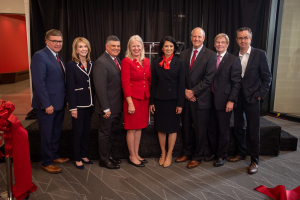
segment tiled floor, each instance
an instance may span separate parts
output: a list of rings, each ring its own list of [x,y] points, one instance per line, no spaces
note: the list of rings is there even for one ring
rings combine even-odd
[[[298,150],[294,152],[280,152],[279,157],[261,156],[260,158],[259,173],[252,175],[248,175],[247,168],[250,162],[249,156],[245,161],[234,163],[226,162],[224,166],[216,168],[212,166],[212,162],[202,163],[196,168],[192,169],[186,169],[186,163],[175,164],[174,161],[169,168],[164,168],[158,165],[158,158],[148,158],[149,163],[143,168],[137,168],[127,163],[127,160],[122,160],[121,169],[117,170],[109,170],[98,166],[98,160],[92,165],[86,165],[84,170],[77,170],[72,162],[65,164],[59,165],[64,171],[60,174],[49,174],[41,169],[41,163],[32,163],[32,180],[38,187],[37,191],[31,194],[30,199],[35,200],[40,200],[81,199],[85,200],[126,199],[130,200],[141,199],[163,199],[167,200],[180,199],[202,199],[206,200],[213,199],[233,199],[237,200],[258,199],[271,199],[253,190],[256,186],[263,185],[270,187],[274,187],[278,185],[285,185],[288,190],[295,188],[300,185],[300,152],[298,143]],[[29,81],[24,81],[11,87],[4,85],[0,85],[0,99],[12,101],[16,106],[15,114],[21,121],[30,110],[30,100]],[[300,124],[266,116],[265,118],[281,126],[283,130],[288,132],[300,139]],[[6,190],[6,172],[5,163],[0,163],[0,193]],[[13,93],[18,90],[21,91],[19,96]]]
[[[27,80],[16,83],[10,84],[0,84],[0,100],[8,101],[12,102],[15,106],[15,110],[13,114],[18,117],[20,121],[24,120],[27,114],[31,109],[31,99],[30,84],[29,79]]]

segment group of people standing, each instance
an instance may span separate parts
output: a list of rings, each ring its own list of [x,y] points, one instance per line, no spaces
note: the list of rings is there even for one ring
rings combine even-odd
[[[167,36],[160,41],[158,52],[159,58],[150,65],[149,59],[145,57],[144,43],[139,35],[132,36],[128,42],[125,58],[121,61],[118,56],[121,48],[119,39],[112,35],[107,38],[105,46],[106,50],[95,62],[91,61],[90,56],[91,49],[89,41],[82,37],[76,38],[73,43],[72,60],[65,66],[61,58],[58,54],[62,47],[63,39],[60,31],[53,29],[47,32],[45,37],[46,47],[34,54],[31,64],[32,81],[34,89],[32,107],[36,109],[41,136],[41,152],[42,168],[51,173],[58,173],[62,170],[53,163],[66,163],[69,158],[60,158],[58,154],[58,147],[66,103],[72,116],[75,166],[79,169],[84,169],[84,164],[94,164],[87,157],[92,112],[99,114],[98,145],[100,166],[112,169],[119,169],[121,160],[112,157],[112,146],[115,135],[119,133],[119,124],[123,110],[124,120],[124,127],[127,131],[126,139],[129,152],[128,162],[137,167],[144,167],[147,161],[139,155],[139,148],[142,130],[148,126],[149,109],[154,115],[154,126],[157,132],[161,149],[161,156],[158,164],[166,167],[170,166],[172,161],[172,153],[180,126],[180,118],[182,122],[182,133],[183,149],[182,156],[176,159],[177,163],[189,161],[187,168],[197,167],[203,161],[214,161],[214,166],[218,167],[223,165],[227,157],[227,148],[229,140],[230,116],[234,109],[234,134],[237,140],[238,153],[227,161],[234,162],[245,159],[247,151],[247,139],[250,146],[251,163],[247,171],[251,174],[258,172],[260,125],[260,102],[268,92],[272,78],[265,52],[250,46],[252,38],[252,32],[250,28],[241,28],[237,30],[237,42],[241,50],[233,54],[228,53],[229,39],[226,34],[220,33],[215,37],[214,44],[217,53],[204,46],[205,34],[204,30],[198,27],[192,30],[191,35],[192,47],[182,52],[179,59],[175,54],[178,47],[174,38]],[[208,138],[211,155],[205,158],[205,143]],[[246,118],[248,131],[246,135]]]

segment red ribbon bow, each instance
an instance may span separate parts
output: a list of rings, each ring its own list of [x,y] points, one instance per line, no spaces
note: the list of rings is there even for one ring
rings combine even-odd
[[[11,114],[15,108],[14,104],[10,102],[4,103],[6,102],[0,99],[0,131],[4,131],[4,137],[1,133],[2,138],[0,140],[1,145],[4,138],[5,140],[5,152],[6,156],[14,157],[14,172],[15,184],[12,189],[13,195],[18,200],[24,199],[28,194],[30,192],[34,192],[37,188],[32,182],[31,168],[29,148],[28,138],[28,134],[26,130],[22,126],[20,122],[17,117]],[[1,151],[2,157],[3,155]]]
[[[82,64],[81,67],[82,70],[84,68]]]
[[[164,69],[169,70],[170,69],[170,65],[168,61],[172,60],[173,56],[173,54],[168,58],[166,59],[164,55],[162,56],[163,60],[159,63],[159,66],[162,67],[164,63]]]
[[[272,198],[276,200],[295,200],[300,199],[300,186],[292,190],[286,190],[284,185],[279,185],[273,188],[268,188],[262,185],[254,189],[255,190]]]

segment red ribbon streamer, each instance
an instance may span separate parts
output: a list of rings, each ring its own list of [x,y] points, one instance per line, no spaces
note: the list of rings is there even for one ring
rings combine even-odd
[[[268,188],[262,185],[254,189],[255,190],[272,198],[276,200],[295,200],[300,199],[300,186],[292,190],[286,190],[284,185],[279,185],[273,188]]]
[[[14,157],[13,163],[14,167],[14,172],[15,184],[12,189],[13,195],[18,200],[24,199],[30,192],[34,192],[37,188],[32,182],[32,178],[31,167],[29,146],[28,139],[28,134],[26,130],[22,126],[20,122],[17,117],[11,114],[15,108],[14,104],[8,101],[5,105],[5,101],[0,100],[0,131],[4,131],[4,135],[0,140],[0,145],[5,138],[5,152],[6,156]]]

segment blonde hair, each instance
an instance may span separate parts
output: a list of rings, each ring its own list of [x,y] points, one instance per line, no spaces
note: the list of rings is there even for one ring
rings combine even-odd
[[[218,38],[224,37],[228,45],[229,45],[229,39],[228,35],[224,33],[221,33],[217,35],[214,39],[214,44]]]
[[[132,60],[134,59],[131,53],[130,48],[131,43],[135,40],[141,43],[142,48],[140,56],[140,61],[141,61],[145,58],[145,54],[144,45],[142,40],[140,36],[138,35],[133,35],[129,40],[127,45],[127,49],[125,53],[125,57],[127,57],[131,59]]]
[[[91,61],[90,55],[91,49],[89,41],[87,39],[83,37],[78,37],[73,41],[72,48],[72,60],[75,62],[80,62],[79,54],[76,53],[77,46],[79,42],[82,42],[86,44],[88,48],[88,52],[86,56],[86,60],[87,62]]]

